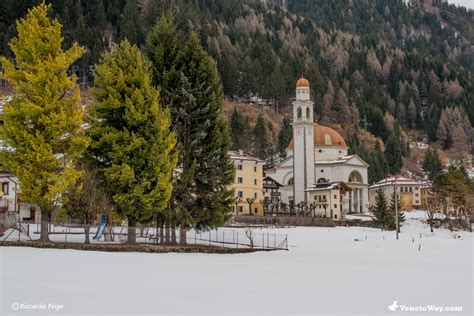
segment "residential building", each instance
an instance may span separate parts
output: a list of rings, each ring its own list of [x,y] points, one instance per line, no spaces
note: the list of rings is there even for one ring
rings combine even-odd
[[[318,183],[306,190],[310,207],[313,213],[312,216],[321,217],[330,217],[335,220],[344,220],[345,216],[348,212],[348,205],[347,201],[348,197],[348,193],[350,193],[351,189],[345,182],[333,182],[331,183]]]
[[[234,183],[231,185],[234,190],[235,201],[232,210],[234,215],[254,215],[263,216],[264,214],[263,206],[264,202],[263,187],[263,168],[264,162],[257,158],[251,156],[240,151],[230,151],[229,155],[235,166],[236,173]]]
[[[281,195],[280,188],[282,185],[278,182],[272,178],[268,176],[267,176],[263,178],[263,182],[264,200],[265,213],[267,213],[273,203],[279,202],[281,199]]]
[[[378,190],[381,189],[384,193],[387,200],[391,199],[396,187],[397,193],[400,198],[402,211],[409,211],[422,208],[422,194],[428,194],[426,190],[429,185],[425,180],[414,180],[401,175],[397,175],[386,178],[369,187],[369,201],[371,206],[375,204],[375,198]]]

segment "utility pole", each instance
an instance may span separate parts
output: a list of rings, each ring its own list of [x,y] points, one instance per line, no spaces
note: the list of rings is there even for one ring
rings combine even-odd
[[[394,196],[395,202],[394,200],[395,208],[395,213],[396,219],[395,217],[396,225],[396,238],[398,241],[399,237],[399,225],[398,206],[398,196],[396,180],[397,182],[397,176],[395,176],[394,185]]]

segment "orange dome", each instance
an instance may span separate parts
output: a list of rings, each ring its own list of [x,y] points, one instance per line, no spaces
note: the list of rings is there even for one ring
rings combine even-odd
[[[309,87],[309,81],[302,76],[297,82],[296,85],[297,88],[302,87]]]
[[[314,124],[314,132],[313,136],[314,140],[314,146],[334,146],[346,148],[348,147],[344,139],[338,132],[333,129],[329,127],[318,124]],[[294,148],[294,143],[293,139],[289,142],[288,148]]]

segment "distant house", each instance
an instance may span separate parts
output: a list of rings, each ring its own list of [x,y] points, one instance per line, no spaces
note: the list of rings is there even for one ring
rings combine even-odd
[[[312,186],[308,189],[306,191],[308,195],[308,201],[313,207],[312,216],[319,217],[330,217],[335,220],[344,220],[345,216],[348,212],[348,206],[347,199],[349,199],[349,193],[351,189],[345,182],[333,182],[331,183],[319,183]]]
[[[40,213],[39,208],[32,205],[32,204],[21,201],[19,196],[20,188],[18,179],[11,173],[4,171],[0,173],[0,214],[1,212],[0,221],[6,227],[11,226],[11,223],[24,222],[40,223]]]
[[[232,210],[234,215],[254,215],[263,216],[264,214],[263,206],[264,202],[263,189],[263,169],[264,161],[246,154],[241,150],[239,151],[231,151],[228,153],[230,158],[234,164],[236,172],[234,182],[231,187],[235,190],[234,203]]]
[[[281,184],[269,176],[267,176],[263,178],[263,184],[264,200],[265,212],[267,212],[271,204],[277,202],[281,200],[281,194],[280,189],[283,185]]]
[[[410,211],[414,209],[419,209],[423,207],[423,194],[425,197],[428,193],[430,185],[426,180],[414,180],[401,175],[397,175],[386,178],[369,187],[369,202],[371,206],[375,205],[375,198],[379,189],[382,190],[387,200],[391,199],[395,189],[395,187],[400,198],[403,211]]]

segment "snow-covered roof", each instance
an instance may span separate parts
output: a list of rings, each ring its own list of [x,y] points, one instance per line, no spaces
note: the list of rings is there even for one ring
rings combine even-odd
[[[306,192],[317,191],[322,191],[335,189],[339,186],[341,186],[346,190],[350,191],[351,190],[349,186],[343,182],[341,181],[337,182],[323,183],[318,183],[305,190]]]
[[[254,161],[258,163],[264,163],[264,161],[260,159],[249,155],[241,151],[229,151],[228,154],[232,160],[243,160]]]
[[[316,163],[319,164],[341,164],[349,162],[352,159],[356,159],[358,160],[366,166],[368,166],[368,164],[357,155],[355,154],[353,155],[351,155],[341,156],[334,160],[317,160]]]
[[[369,187],[369,189],[377,188],[380,187],[398,185],[414,185],[424,187],[430,187],[431,185],[429,181],[423,180],[418,181],[416,180],[411,179],[401,175],[395,175],[397,176],[392,176],[384,179],[380,181]]]

